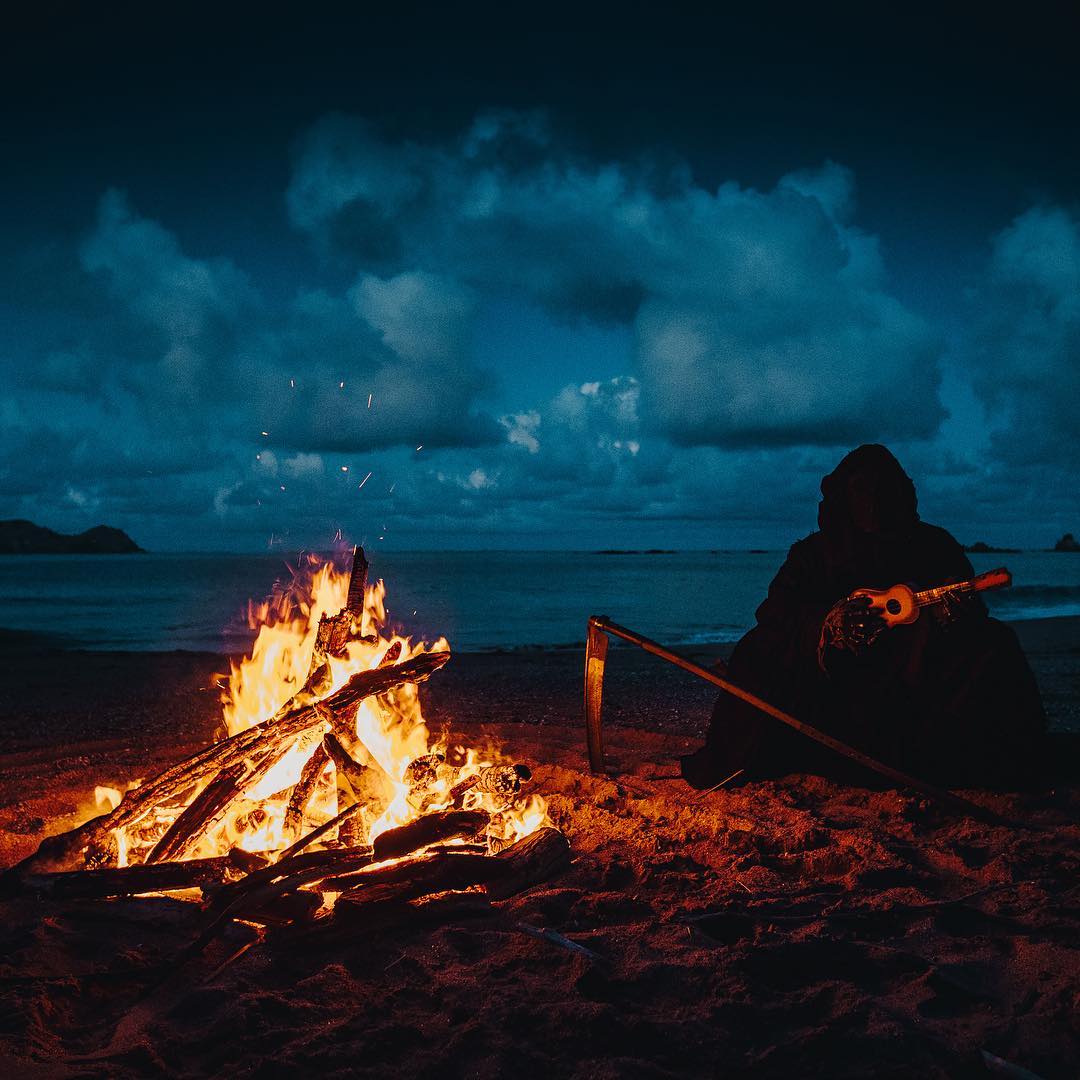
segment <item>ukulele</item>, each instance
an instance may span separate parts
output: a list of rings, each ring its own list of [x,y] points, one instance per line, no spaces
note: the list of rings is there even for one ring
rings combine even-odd
[[[969,580],[920,591],[914,591],[906,585],[898,584],[886,590],[860,589],[853,591],[852,597],[866,596],[870,598],[870,608],[879,614],[888,628],[915,622],[918,618],[922,607],[939,602],[949,595],[960,595],[1011,586],[1012,575],[1006,568],[999,568],[981,574]]]

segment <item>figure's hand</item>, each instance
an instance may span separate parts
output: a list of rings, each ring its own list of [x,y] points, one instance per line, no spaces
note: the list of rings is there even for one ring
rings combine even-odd
[[[826,615],[822,629],[822,642],[831,647],[846,650],[856,654],[862,653],[871,646],[886,625],[885,621],[877,610],[872,608],[870,598],[865,595],[841,599]]]
[[[928,606],[928,610],[940,628],[947,629],[959,620],[984,613],[985,609],[978,597],[956,593],[947,593],[941,600]]]

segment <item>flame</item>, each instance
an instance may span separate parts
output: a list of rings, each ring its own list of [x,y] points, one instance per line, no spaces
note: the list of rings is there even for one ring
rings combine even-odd
[[[121,793],[117,788],[104,785],[97,785],[94,790],[94,799],[95,805],[100,812],[108,812],[116,809],[120,802],[122,797]]]
[[[380,778],[386,797],[356,814],[368,843],[384,831],[436,811],[454,807],[485,810],[491,815],[487,839],[490,850],[498,850],[538,829],[547,819],[544,799],[518,794],[514,770],[496,749],[480,751],[434,740],[423,718],[417,686],[405,684],[385,694],[362,701],[348,730],[353,735],[350,755]],[[266,601],[248,604],[248,625],[257,632],[249,655],[231,664],[222,695],[223,718],[231,736],[273,716],[305,687],[311,675],[321,620],[337,616],[346,606],[350,573],[315,555],[307,555]],[[319,731],[299,740],[199,843],[190,858],[225,854],[234,847],[273,855],[337,814],[339,793],[334,765],[328,762],[317,779],[299,825],[286,817],[292,790],[324,737]],[[329,670],[311,693],[320,700],[343,686],[355,674],[387,662],[402,662],[427,651],[448,650],[446,639],[416,643],[387,629],[386,585],[380,580],[365,589],[363,614],[352,622],[352,635],[339,655],[319,654],[314,667],[324,658]],[[126,835],[117,835],[117,849],[124,860],[141,861],[184,808],[162,807]],[[111,804],[120,792],[100,788],[99,800]]]

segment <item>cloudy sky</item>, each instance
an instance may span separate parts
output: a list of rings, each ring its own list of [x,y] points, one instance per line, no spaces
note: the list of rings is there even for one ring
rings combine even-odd
[[[860,441],[887,442],[917,481],[923,515],[969,540],[1044,546],[1080,526],[1080,98],[1072,54],[1080,25],[1061,8],[1037,5],[1016,24],[905,7],[869,18],[864,4],[808,16],[779,5],[752,19],[657,5],[531,7],[516,16],[474,6],[445,15],[399,5],[391,17],[354,5],[268,14],[264,6],[156,8],[45,3],[7,28],[1,47],[4,169],[0,178],[0,518],[25,517],[67,532],[109,522],[154,550],[258,550],[325,545],[338,532],[380,548],[782,547],[813,528],[820,476]]]

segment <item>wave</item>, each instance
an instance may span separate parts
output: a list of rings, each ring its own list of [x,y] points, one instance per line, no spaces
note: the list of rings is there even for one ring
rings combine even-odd
[[[1006,591],[986,594],[988,605],[992,611],[1007,618],[1028,618],[1080,614],[1080,585],[1041,585],[1015,586]]]
[[[1016,586],[1006,591],[985,594],[989,609],[995,615],[1008,621],[1027,619],[1060,617],[1080,615],[1080,585],[1031,585],[1027,586]]]

